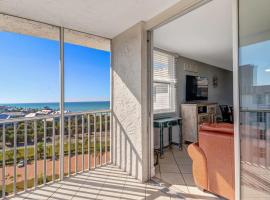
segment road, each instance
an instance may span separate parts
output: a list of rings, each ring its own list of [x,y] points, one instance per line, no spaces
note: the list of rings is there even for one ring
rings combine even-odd
[[[6,185],[13,183],[13,169],[14,171],[13,165],[11,166],[6,166]],[[32,163],[27,164],[27,173],[28,180],[30,180],[34,178],[34,162],[30,162]],[[24,181],[24,167],[20,168],[16,167],[17,176],[17,183],[23,181]],[[43,172],[44,161],[42,160],[38,160],[37,163],[37,171],[38,177],[42,177],[44,173]],[[51,177],[52,173],[52,168],[53,164],[52,160],[48,159],[47,161],[46,159],[46,175]],[[82,155],[78,155],[78,171],[82,171],[82,160],[83,156]],[[75,173],[75,156],[74,156],[72,157],[71,158],[71,172]],[[64,170],[66,174],[68,171],[68,156],[65,156],[64,161]],[[84,168],[88,170],[88,154],[84,154]],[[59,160],[55,160],[55,174],[59,176]],[[100,158],[99,153],[97,153],[96,160],[96,165],[100,165]],[[91,164],[93,168],[94,166],[94,158],[92,154],[91,156]],[[102,163],[105,163],[105,153],[103,153],[102,158]],[[108,151],[107,156],[107,161],[111,160],[110,159],[110,154]],[[2,168],[0,168],[0,180],[2,180]]]

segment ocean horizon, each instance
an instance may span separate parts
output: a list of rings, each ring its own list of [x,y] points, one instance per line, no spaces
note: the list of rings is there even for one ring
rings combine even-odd
[[[92,111],[95,110],[106,110],[110,108],[110,101],[91,101],[87,102],[65,102],[64,105],[65,108],[63,109],[72,112]],[[1,104],[0,102],[0,106],[5,106],[21,109],[19,108],[26,109],[36,109],[40,110],[45,108],[49,108],[53,110],[60,110],[59,103],[55,102],[48,102],[46,103],[17,103],[7,104],[5,103]]]

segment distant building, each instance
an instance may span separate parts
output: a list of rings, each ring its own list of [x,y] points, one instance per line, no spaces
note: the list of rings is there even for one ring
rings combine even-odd
[[[48,115],[52,113],[53,111],[49,109],[43,109],[45,110],[37,111],[36,114],[41,115]]]
[[[56,111],[51,114],[57,115],[60,115],[62,113],[60,111]],[[70,112],[69,110],[64,110],[64,114],[66,114]]]
[[[37,113],[30,113],[24,116],[27,118],[30,118],[38,116],[37,115]]]
[[[2,113],[4,114],[0,114],[0,120],[3,120],[11,118],[10,117],[10,115],[6,114]]]
[[[7,111],[8,107],[6,106],[0,106],[0,113],[5,112]]]
[[[25,116],[25,113],[21,112],[6,112],[1,114],[5,115],[9,115],[11,119],[12,118],[16,118],[23,117]]]

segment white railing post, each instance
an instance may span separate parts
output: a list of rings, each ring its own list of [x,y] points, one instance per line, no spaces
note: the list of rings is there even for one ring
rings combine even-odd
[[[84,115],[82,115],[82,126],[81,124],[82,130],[82,170],[84,173]]]
[[[68,117],[68,176],[70,176],[71,172],[71,117]]]
[[[17,163],[17,124],[15,123],[13,124],[14,128],[14,143],[13,147],[14,145],[13,151],[14,149],[14,163],[13,170],[14,168],[13,175],[13,181],[14,179],[13,190],[14,194],[16,194],[17,193],[16,188],[17,175],[16,171]]]
[[[75,174],[77,174],[78,170],[78,118],[76,114],[75,119]]]
[[[107,114],[109,113],[107,113],[104,115],[105,119],[105,164],[107,164],[107,124],[108,126],[107,121],[107,116],[108,118]]]
[[[34,123],[34,187],[36,190],[37,184],[37,120],[35,120]]]
[[[96,114],[94,114],[94,168],[96,168]]]
[[[2,197],[4,200],[5,196],[5,191],[6,187],[5,182],[5,148],[6,142],[5,138],[6,140],[5,134],[6,130],[5,129],[5,124],[3,124],[2,135]]]
[[[54,183],[55,179],[55,118],[53,118],[52,127],[52,180]]]
[[[100,166],[102,166],[102,113],[100,113],[100,140],[99,138],[100,142]]]
[[[112,118],[113,116],[111,111],[109,115],[110,117],[110,133],[109,131],[110,135],[110,163],[112,163],[112,158],[113,152],[112,154],[113,142],[112,143],[113,138],[112,132],[113,124],[112,126],[113,120]]]
[[[88,113],[88,121],[87,119],[88,126],[87,124],[88,130],[88,169],[90,172],[91,168],[91,151],[90,153],[91,149],[91,129],[90,125],[91,127],[90,120],[90,116]]]
[[[47,133],[47,129],[46,118],[44,121],[44,135],[43,152],[44,150],[43,155],[44,159],[43,164],[43,184],[46,184],[46,175],[47,177],[46,172],[46,168],[47,170],[46,163],[46,141]]]
[[[27,176],[27,171],[28,157],[27,159],[28,155],[28,151],[27,146],[28,146],[27,133],[28,129],[27,131],[27,127],[28,125],[26,120],[24,123],[24,190],[26,191],[28,186],[27,184],[28,174]]]

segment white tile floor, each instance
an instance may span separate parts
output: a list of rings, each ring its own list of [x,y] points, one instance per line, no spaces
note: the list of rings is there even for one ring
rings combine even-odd
[[[88,173],[84,173],[73,177],[67,178],[64,181],[47,185],[39,188],[38,190],[21,194],[11,199],[14,200],[41,200],[45,199],[56,200],[85,200],[89,199],[108,200],[120,199],[129,200],[138,200],[142,199],[151,200],[167,200],[194,199],[215,200],[219,198],[211,194],[200,191],[194,184],[191,172],[191,161],[188,156],[186,150],[181,151],[173,148],[166,151],[163,159],[160,159],[160,163],[156,168],[156,177],[148,183],[141,183],[131,177],[126,173],[114,166],[108,166],[97,169]]]
[[[210,193],[204,192],[198,189],[195,184],[193,179],[192,170],[192,161],[188,155],[187,151],[185,146],[181,152],[176,148],[168,149],[166,150],[162,159],[159,159],[159,164],[156,168],[156,175],[157,181],[163,183],[169,191],[171,195],[171,199],[190,199],[213,200],[218,200],[222,199]]]
[[[122,199],[127,200],[148,199],[146,200],[155,199],[166,199],[170,200],[170,194],[160,191],[163,188],[158,185],[153,183],[141,183],[133,178],[127,175],[127,173],[122,171],[114,166],[105,166],[97,169],[89,173],[85,173],[77,175],[73,177],[67,178],[64,181],[51,184],[41,187],[34,191],[20,194],[10,199],[15,200],[41,200],[45,199],[56,200],[85,200],[92,199],[107,200]]]

